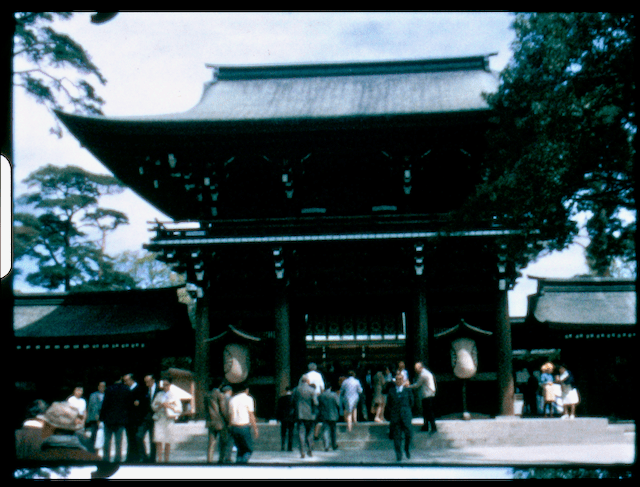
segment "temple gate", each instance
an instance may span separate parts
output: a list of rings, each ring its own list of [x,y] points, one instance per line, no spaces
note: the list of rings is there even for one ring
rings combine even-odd
[[[109,118],[57,114],[67,127],[117,177],[174,221],[153,223],[154,236],[146,247],[187,276],[188,286],[197,301],[195,368],[198,402],[210,382],[222,379],[222,351],[214,338],[230,328],[253,339],[249,385],[258,397],[259,417],[272,417],[275,400],[289,384],[295,385],[311,359],[335,380],[346,366],[381,367],[403,359],[410,369],[415,361],[425,362],[439,378],[445,398],[450,367],[449,350],[438,350],[433,335],[464,320],[492,333],[476,377],[495,391],[488,403],[476,405],[488,414],[514,414],[510,332],[506,295],[516,276],[504,250],[515,233],[493,221],[462,228],[455,214],[481,179],[480,165],[484,152],[484,136],[490,114],[483,94],[496,90],[499,77],[488,69],[488,55],[464,58],[385,62],[271,66],[212,66],[213,78],[196,107],[184,113],[149,117]]]

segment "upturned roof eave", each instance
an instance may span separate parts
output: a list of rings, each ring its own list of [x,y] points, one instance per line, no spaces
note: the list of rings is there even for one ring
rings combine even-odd
[[[129,134],[137,128],[146,131],[150,129],[164,130],[178,130],[182,127],[192,129],[196,127],[215,130],[234,129],[245,126],[254,129],[262,127],[268,130],[280,127],[288,129],[294,126],[300,129],[324,126],[338,126],[342,125],[346,127],[359,126],[365,127],[369,124],[385,123],[394,120],[400,123],[409,123],[413,121],[423,123],[430,119],[437,121],[449,118],[470,117],[485,121],[491,112],[490,108],[477,108],[464,110],[440,112],[402,112],[378,114],[355,114],[339,116],[314,117],[310,116],[261,118],[229,119],[221,119],[197,117],[190,117],[183,114],[177,114],[137,117],[120,117],[81,115],[55,111],[56,115],[75,136],[80,136],[88,127],[110,130],[119,128]]]

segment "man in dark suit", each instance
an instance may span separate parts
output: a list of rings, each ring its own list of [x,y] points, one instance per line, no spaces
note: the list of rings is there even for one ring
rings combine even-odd
[[[149,374],[144,377],[144,382],[146,387],[143,387],[144,395],[140,403],[140,414],[143,416],[142,421],[136,433],[136,440],[139,445],[141,456],[143,460],[149,463],[154,463],[156,460],[156,448],[154,438],[154,423],[153,416],[154,412],[151,407],[151,404],[155,395],[160,390],[153,374]],[[148,431],[149,435],[149,443],[150,447],[148,456],[146,455],[145,438]]]
[[[318,398],[314,388],[309,383],[309,379],[304,375],[298,386],[294,389],[293,399],[297,412],[297,419],[299,435],[301,458],[305,458],[306,453],[312,457],[312,448],[315,424],[317,419]]]
[[[340,399],[337,393],[331,390],[331,384],[326,382],[325,389],[318,398],[319,402],[318,419],[322,424],[322,435],[325,451],[328,451],[330,446],[333,450],[337,450],[336,431],[337,422],[341,416],[341,408]]]
[[[129,388],[119,378],[115,383],[107,387],[98,419],[104,423],[104,453],[103,457],[106,461],[110,461],[111,440],[114,436],[116,452],[115,450],[114,462],[121,463],[122,443],[123,435],[128,422],[129,406],[131,395]]]
[[[128,423],[126,427],[127,442],[128,446],[127,455],[127,462],[134,463],[143,461],[145,449],[144,444],[140,440],[137,435],[138,430],[143,423],[146,412],[145,404],[146,388],[137,383],[134,379],[132,374],[127,374],[123,377],[123,381],[129,389],[131,393],[129,408]]]
[[[296,411],[293,399],[292,391],[291,387],[287,386],[285,394],[279,397],[277,409],[277,418],[281,425],[281,451],[292,451],[294,428],[296,420]]]
[[[414,401],[414,395],[412,390],[406,387],[406,382],[404,376],[398,372],[395,379],[395,386],[390,387],[387,399],[387,406],[389,410],[391,428],[396,456],[397,461],[402,461],[402,438],[404,435],[404,450],[407,458],[410,458],[410,447],[412,435],[412,409]]]

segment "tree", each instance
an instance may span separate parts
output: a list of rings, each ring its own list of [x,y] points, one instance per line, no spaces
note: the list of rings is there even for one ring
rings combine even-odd
[[[98,207],[98,199],[103,195],[120,193],[125,187],[113,176],[94,174],[75,166],[59,167],[48,165],[30,174],[24,182],[36,191],[20,196],[16,202],[33,207],[34,213],[15,213],[14,252],[17,260],[27,257],[37,260],[38,270],[27,275],[27,283],[53,290],[62,288],[66,291],[121,289],[135,288],[135,281],[128,275],[115,269],[113,260],[103,252],[106,235],[128,221],[127,216],[119,212]],[[91,235],[85,230],[98,229],[98,242],[91,240]]]
[[[156,259],[156,254],[151,252],[126,251],[115,258],[115,263],[118,270],[131,276],[136,282],[138,288],[156,288],[169,287],[179,285],[184,285],[186,281],[185,276],[177,273],[170,267]]]
[[[588,263],[594,275],[607,275],[616,257],[625,262],[635,261],[634,137],[637,129],[635,117],[635,82],[633,64],[635,25],[633,13],[517,13],[513,26],[516,33],[513,59],[501,74],[499,91],[486,97],[495,114],[488,138],[488,156],[483,164],[484,180],[465,210],[469,218],[495,218],[503,225],[523,231],[525,238],[512,249],[514,261],[521,267],[544,251],[564,249],[576,236],[579,228],[574,218],[580,213],[588,216],[586,227],[590,240],[586,250]]]
[[[179,301],[187,305],[189,317],[192,323],[195,323],[195,299],[191,297],[187,289],[186,275],[175,272],[171,267],[157,259],[157,254],[152,252],[125,251],[115,258],[115,269],[132,277],[136,283],[136,288],[159,288],[183,285],[184,287],[178,290]]]
[[[61,109],[63,104],[70,105],[77,112],[88,114],[102,114],[103,99],[99,97],[93,85],[85,78],[94,76],[101,85],[106,84],[106,80],[83,47],[68,36],[53,29],[50,24],[55,20],[66,20],[72,17],[73,12],[16,12],[15,16],[13,85],[22,88],[40,103],[44,104],[50,112],[55,109]],[[83,76],[75,80],[69,79],[70,68]],[[63,134],[55,116],[56,126],[50,130],[59,136]]]

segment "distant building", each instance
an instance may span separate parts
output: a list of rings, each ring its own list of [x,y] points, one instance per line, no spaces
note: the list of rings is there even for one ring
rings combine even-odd
[[[194,344],[194,332],[188,317],[187,306],[179,301],[176,287],[160,289],[75,293],[19,294],[14,297],[13,330],[15,368],[11,370],[18,392],[17,402],[40,398],[50,401],[64,399],[78,383],[84,386],[86,398],[94,389],[100,380],[110,383],[118,376],[132,372],[140,384],[143,380],[143,374],[161,373],[161,358],[192,356]]]
[[[527,317],[520,322],[512,324],[513,345],[517,369],[522,363],[537,368],[550,357],[551,361],[564,363],[575,374],[582,400],[579,410],[580,415],[595,416],[605,416],[630,419],[635,417],[635,403],[628,397],[635,391],[637,363],[636,354],[637,303],[635,279],[595,278],[585,277],[565,279],[535,278],[539,281],[537,293],[529,297]]]

